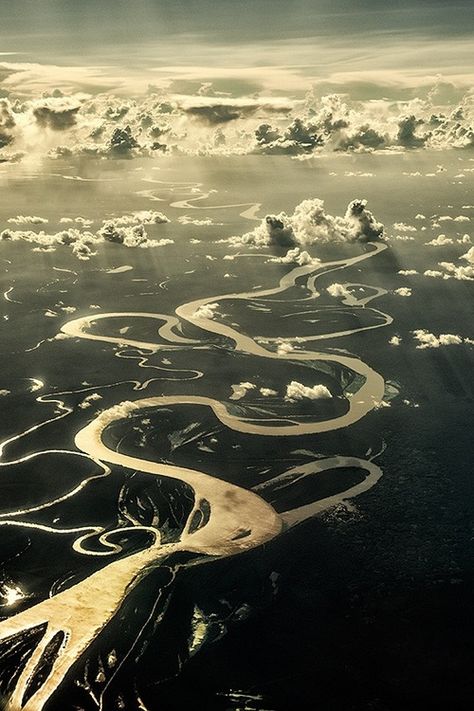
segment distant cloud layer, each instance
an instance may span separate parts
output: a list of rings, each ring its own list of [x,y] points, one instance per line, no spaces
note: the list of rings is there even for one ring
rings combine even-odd
[[[474,146],[474,96],[468,92],[458,103],[442,104],[436,90],[419,99],[399,100],[385,99],[353,101],[345,94],[320,95],[311,90],[303,100],[254,94],[248,97],[234,97],[218,92],[208,83],[193,96],[175,95],[155,88],[139,97],[125,98],[106,93],[93,96],[82,93],[67,95],[57,89],[38,98],[20,99],[12,92],[0,101],[0,156],[12,160],[34,153],[56,157],[79,155],[115,158],[132,158],[136,156],[151,156],[162,152],[195,155],[274,154],[303,158],[333,151],[341,152],[406,151],[430,149],[468,148]]]

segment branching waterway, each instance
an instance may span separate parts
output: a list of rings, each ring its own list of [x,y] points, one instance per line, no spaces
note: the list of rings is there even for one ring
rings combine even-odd
[[[122,550],[113,536],[132,527],[149,536],[149,545],[140,551],[116,558],[84,579],[0,623],[0,642],[11,644],[35,637],[32,653],[23,657],[23,665],[9,686],[8,710],[41,711],[79,661],[83,661],[93,643],[119,611],[125,600],[152,568],[169,566],[175,573],[179,565],[172,562],[176,552],[188,553],[194,565],[257,548],[303,521],[374,486],[382,472],[373,460],[344,456],[319,459],[305,466],[294,467],[266,482],[247,489],[198,470],[129,455],[107,444],[107,428],[139,415],[183,405],[208,407],[224,428],[247,435],[278,438],[321,433],[344,428],[360,420],[384,399],[384,378],[356,356],[344,352],[303,350],[301,345],[326,338],[342,337],[391,323],[391,317],[374,309],[381,322],[297,339],[299,347],[284,353],[268,338],[264,343],[209,315],[205,307],[224,301],[250,302],[257,299],[281,298],[301,280],[305,280],[310,299],[318,279],[332,270],[341,270],[377,256],[387,245],[371,242],[360,255],[341,260],[297,266],[284,276],[275,288],[210,296],[181,304],[173,315],[131,311],[92,314],[68,321],[61,329],[65,336],[139,350],[138,366],[150,369],[147,359],[161,347],[157,341],[128,338],[128,329],[118,337],[97,334],[96,324],[120,319],[131,323],[150,318],[161,323],[157,332],[161,340],[177,350],[206,347],[206,335],[227,340],[229,350],[254,358],[295,364],[321,361],[346,369],[357,376],[358,389],[347,398],[347,410],[329,419],[297,420],[287,417],[285,423],[245,416],[229,402],[202,395],[164,395],[120,402],[103,411],[75,434],[75,445],[79,451],[43,450],[15,460],[8,457],[9,448],[23,437],[55,420],[67,418],[72,410],[63,399],[68,393],[41,394],[37,399],[43,403],[54,403],[57,409],[53,417],[9,438],[1,446],[3,468],[31,459],[61,453],[87,458],[98,470],[61,496],[33,508],[12,510],[0,516],[0,526],[38,527],[54,535],[77,533],[73,546],[75,552],[94,557],[112,556]],[[73,496],[94,477],[114,476],[112,466],[182,483],[192,491],[192,501],[177,539],[164,541],[158,524],[143,526],[138,522],[111,531],[90,526],[71,528],[49,527],[22,519],[25,514]],[[366,476],[344,491],[278,514],[264,498],[267,489],[283,489],[305,478],[346,467],[359,468]],[[345,297],[345,306],[362,308],[385,291],[377,288],[371,295]],[[191,369],[183,379],[190,380],[203,376],[199,369]],[[90,536],[97,536],[102,549],[89,548]],[[154,379],[142,383],[131,381],[134,390],[142,390]],[[258,206],[246,210],[248,219],[253,219]],[[176,203],[176,207],[191,207],[189,200]],[[294,300],[295,311],[307,299]],[[102,708],[102,695],[94,700]],[[12,288],[3,295],[9,300]],[[86,388],[70,392],[87,392]],[[124,357],[117,349],[114,355]]]

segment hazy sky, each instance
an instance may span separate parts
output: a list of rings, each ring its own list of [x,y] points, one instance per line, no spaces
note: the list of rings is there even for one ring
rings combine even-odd
[[[328,90],[348,87],[364,93],[387,94],[392,86],[411,88],[428,84],[440,73],[458,85],[469,86],[473,73],[472,36],[474,9],[472,0],[312,0],[81,0],[1,0],[0,51],[4,53],[2,63],[49,65],[51,70],[35,71],[39,77],[37,88],[54,84],[55,76],[61,79],[65,71],[52,69],[51,65],[76,68],[68,76],[87,90],[113,89],[118,85],[139,90],[155,80],[158,85],[165,78],[177,80],[176,89],[184,92],[193,88],[185,82],[212,81],[218,88],[240,95],[256,91],[297,95],[315,80]],[[27,90],[33,76],[31,67],[29,75],[20,77]]]

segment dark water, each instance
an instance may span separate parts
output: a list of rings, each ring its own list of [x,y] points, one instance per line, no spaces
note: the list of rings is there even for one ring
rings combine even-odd
[[[314,349],[346,349],[384,376],[389,407],[380,407],[346,429],[296,437],[267,437],[241,434],[225,428],[206,406],[186,405],[147,411],[109,427],[105,438],[109,448],[144,459],[193,468],[249,489],[300,465],[337,455],[363,458],[376,451],[383,476],[373,488],[349,502],[329,509],[255,549],[230,558],[212,560],[185,552],[173,554],[128,593],[118,613],[71,669],[46,709],[103,709],[288,711],[317,708],[334,711],[468,708],[473,691],[471,602],[473,593],[472,376],[474,350],[471,343],[419,350],[411,332],[420,328],[472,338],[472,282],[398,275],[399,269],[434,269],[438,260],[453,261],[469,248],[457,244],[435,252],[424,243],[433,237],[429,229],[408,242],[393,240],[385,253],[321,279],[317,334],[374,324],[380,318],[364,308],[337,307],[324,289],[335,281],[381,286],[389,292],[368,304],[394,317],[393,325],[318,342]],[[107,531],[132,525],[159,526],[166,541],[178,540],[192,507],[193,493],[185,484],[112,465],[111,475],[75,451],[73,435],[99,412],[119,402],[157,395],[201,395],[229,401],[232,385],[247,381],[282,392],[289,381],[324,384],[341,396],[354,375],[327,363],[267,362],[233,350],[230,341],[184,324],[183,334],[200,340],[203,348],[171,347],[159,339],[156,322],[125,318],[92,324],[90,332],[116,336],[127,327],[127,338],[156,341],[165,347],[153,354],[98,341],[54,338],[66,320],[101,311],[172,313],[179,304],[209,295],[249,289],[274,286],[288,268],[257,260],[223,261],[230,247],[213,241],[254,228],[233,209],[208,212],[220,226],[158,225],[156,237],[171,236],[176,242],[162,249],[134,250],[105,244],[91,262],[79,262],[66,249],[40,254],[24,243],[1,243],[2,287],[14,301],[3,300],[2,355],[2,441],[46,420],[52,421],[5,446],[3,461],[24,460],[1,468],[1,614],[4,618],[33,606],[99,571],[110,559],[82,554],[71,548],[79,533],[53,533],[50,528],[96,527]],[[390,186],[376,158],[372,160],[380,181],[331,181],[324,168],[292,163],[281,186],[266,183],[279,165],[273,161],[261,168],[250,187],[232,161],[209,176],[206,162],[201,166],[210,187],[220,185],[219,203],[260,199],[264,212],[291,208],[302,199],[317,194],[339,215],[360,187],[378,218],[388,224],[413,221],[415,213],[461,213],[468,187],[452,187],[450,177],[440,177],[437,192],[427,180],[414,184],[409,176]],[[71,188],[70,181],[35,176],[31,213],[41,211],[41,195],[51,195],[46,216],[59,220],[67,197],[70,211],[96,220],[135,209],[150,209],[150,202],[133,194],[138,187],[123,167],[118,189]],[[345,467],[309,478],[285,490],[267,489],[267,499],[280,512],[343,492],[363,479],[360,468]],[[316,332],[299,318],[281,318],[294,309],[289,303],[271,304],[271,315],[236,302],[224,304],[225,321],[252,335],[284,337]],[[13,689],[18,671],[42,635],[41,628],[5,642],[0,659],[0,686],[6,695]],[[344,398],[290,404],[281,397],[272,414],[304,421],[332,419],[348,409]],[[122,559],[150,546],[149,532],[127,530],[114,536]],[[260,418],[267,401],[251,393],[228,405],[242,416]],[[22,210],[32,179],[19,175],[8,216]],[[313,248],[321,259],[342,258],[362,248],[341,245]],[[52,648],[30,683],[30,696],[48,675],[58,649]],[[178,213],[164,187],[158,207],[173,219]],[[126,264],[134,269],[113,275],[100,270]],[[414,289],[409,299],[391,293],[403,285]],[[91,553],[103,550],[97,536],[87,543]],[[142,393],[133,388],[148,378],[157,378]],[[185,168],[167,165],[167,177],[175,177]],[[395,333],[403,339],[397,348],[387,343]],[[408,159],[391,157],[404,173]],[[101,395],[84,406],[86,396]]]

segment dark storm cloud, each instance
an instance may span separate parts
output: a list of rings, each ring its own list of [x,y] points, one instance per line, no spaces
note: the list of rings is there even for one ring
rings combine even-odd
[[[419,131],[420,127],[424,124],[424,120],[413,115],[404,117],[400,120],[398,125],[399,127],[397,135],[397,140],[400,145],[406,148],[417,148],[421,147],[425,144],[428,137],[427,135],[420,135]]]
[[[244,113],[243,109],[238,109],[234,107],[226,105],[220,105],[218,104],[213,106],[202,106],[190,107],[184,110],[189,115],[194,116],[211,125],[229,122],[241,118]],[[247,108],[246,113],[248,115],[256,110],[257,106],[252,109]]]
[[[291,111],[292,107],[291,103],[276,99],[270,100],[263,100],[249,101],[244,99],[224,102],[218,102],[194,103],[189,99],[180,103],[180,108],[188,115],[195,117],[209,125],[214,125],[226,123],[240,119],[248,118],[260,111],[266,114],[287,114]]]
[[[269,124],[261,124],[255,131],[255,136],[260,153],[277,154],[297,155],[303,153],[310,153],[316,148],[323,145],[324,141],[322,135],[321,128],[311,122],[297,117],[287,127],[283,132],[275,129]]]
[[[15,117],[8,99],[0,99],[0,149],[10,144],[13,140],[13,131],[16,125]]]
[[[61,97],[54,97],[37,103],[33,110],[33,114],[38,124],[44,128],[49,128],[56,131],[61,131],[69,129],[76,125],[77,119],[77,114],[80,108],[80,104],[70,99]]]

